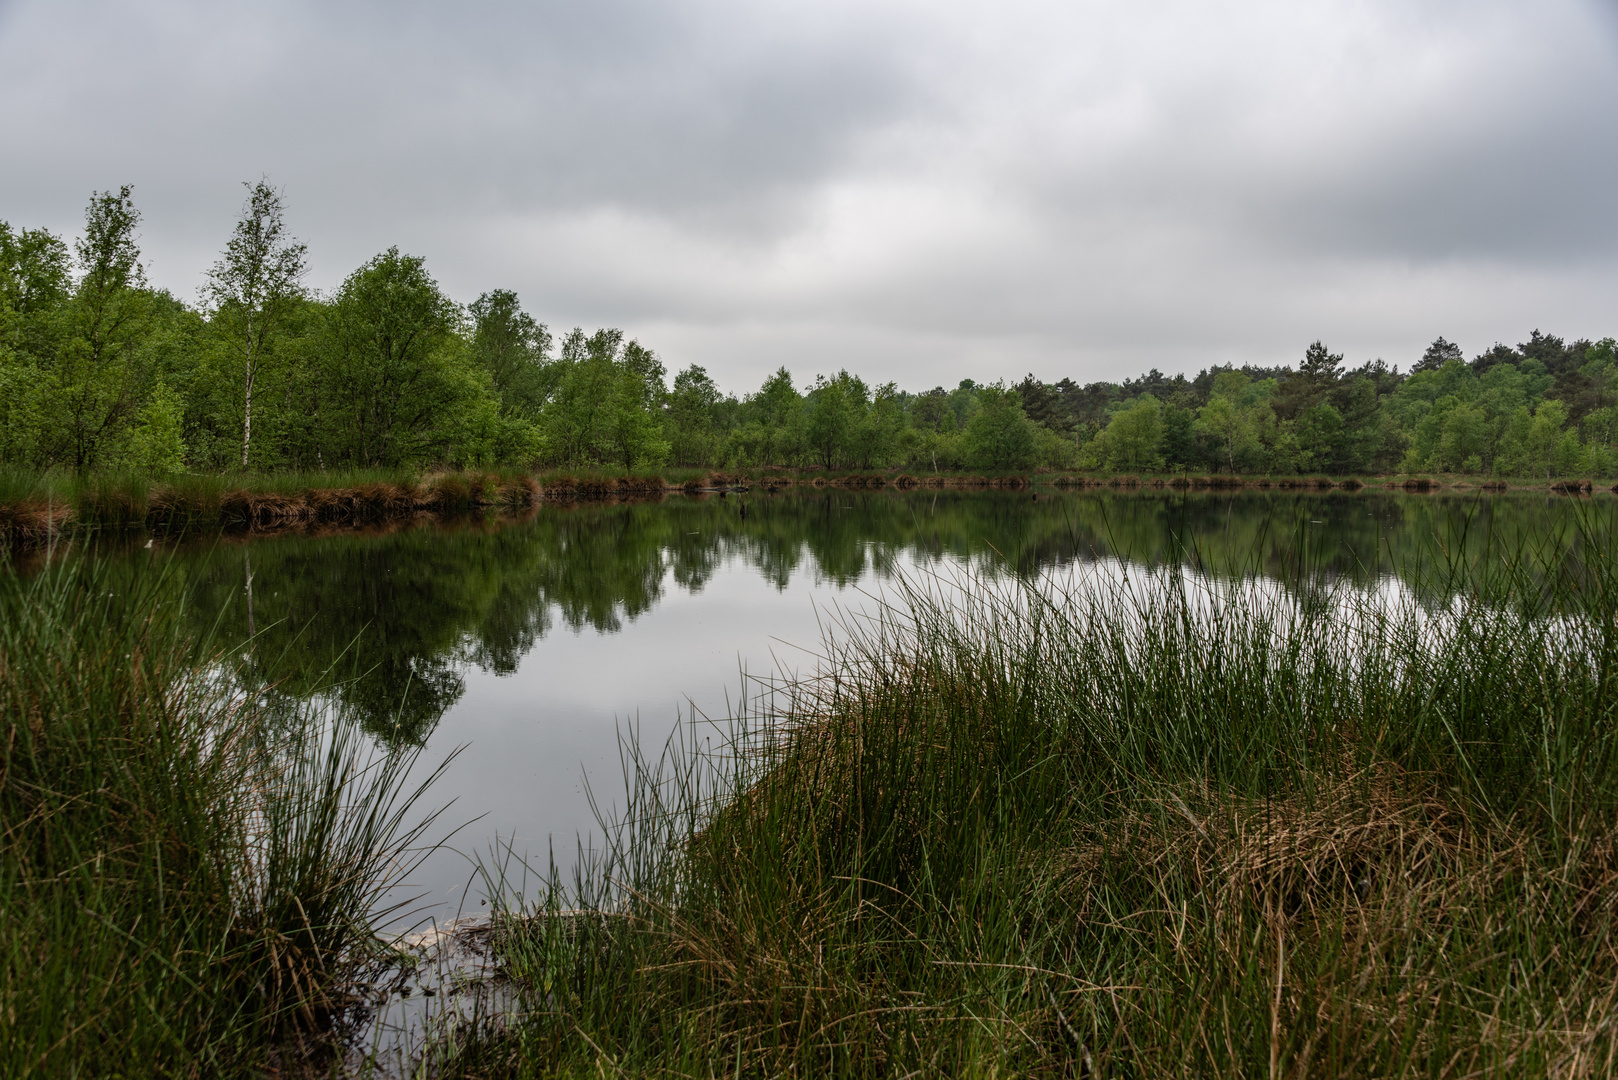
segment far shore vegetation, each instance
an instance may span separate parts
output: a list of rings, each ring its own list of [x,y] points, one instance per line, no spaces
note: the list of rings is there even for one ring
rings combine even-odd
[[[138,244],[140,213],[130,187],[91,195],[82,235],[69,241],[46,230],[0,224],[0,466],[34,477],[321,474],[379,470],[412,475],[473,470],[598,474],[785,469],[923,475],[1059,472],[1152,475],[1330,476],[1439,475],[1478,482],[1618,479],[1618,355],[1613,338],[1570,341],[1535,330],[1518,346],[1494,344],[1471,356],[1440,336],[1419,357],[1349,361],[1319,341],[1301,348],[1296,366],[1213,366],[1192,377],[1151,372],[1122,382],[962,381],[955,387],[909,388],[869,380],[834,362],[813,376],[780,368],[751,393],[724,392],[699,364],[670,374],[651,348],[612,328],[552,333],[507,290],[494,289],[463,305],[444,294],[421,257],[389,248],[322,295],[305,286],[306,248],[288,231],[283,193],[264,180],[249,186],[242,213],[196,298],[178,297],[148,284]]]

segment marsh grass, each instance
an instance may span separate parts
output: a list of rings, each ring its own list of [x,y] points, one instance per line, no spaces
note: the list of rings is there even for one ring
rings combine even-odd
[[[1589,519],[1580,534],[1461,559],[1465,538],[1445,537],[1403,579],[1330,580],[1304,552],[1279,579],[1100,563],[1067,579],[1025,583],[971,576],[914,580],[873,615],[841,619],[815,676],[755,693],[710,747],[695,724],[659,758],[625,744],[629,806],[570,884],[551,873],[539,896],[508,903],[497,946],[524,1006],[515,1017],[437,1046],[426,1065],[459,1076],[1609,1076],[1618,1040],[1618,957],[1612,932],[1618,882],[1618,564],[1610,523]],[[507,894],[515,877],[510,864],[489,867],[491,893]]]
[[[587,473],[553,472],[544,474],[537,484],[545,498],[568,500],[578,498],[639,497],[654,496],[659,497],[671,487],[671,482],[661,473],[638,474],[619,471],[592,471]]]
[[[231,677],[231,659],[212,654],[184,629],[182,589],[162,578],[134,586],[87,560],[72,560],[26,577],[0,571],[0,713],[4,753],[0,766],[0,1072],[7,1076],[257,1076],[276,1045],[294,1036],[327,1033],[354,1003],[353,984],[387,952],[371,928],[390,871],[404,864],[431,818],[412,811],[421,788],[403,785],[412,755],[375,756],[355,725],[275,707]]]

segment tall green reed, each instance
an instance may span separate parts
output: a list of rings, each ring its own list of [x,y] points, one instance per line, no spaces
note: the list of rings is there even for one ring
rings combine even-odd
[[[552,872],[541,895],[502,912],[501,956],[526,1005],[502,1026],[439,1048],[440,1064],[464,1074],[903,1075],[1313,1076],[1364,1075],[1586,1075],[1610,1068],[1618,968],[1611,930],[1618,871],[1618,774],[1611,755],[1618,712],[1618,565],[1610,523],[1588,519],[1579,534],[1502,552],[1436,539],[1425,570],[1330,580],[1306,552],[1278,579],[1107,563],[1034,584],[981,575],[913,579],[876,612],[842,617],[816,676],[754,695],[712,749],[691,728],[658,759],[628,746],[629,807],[569,886]]]
[[[296,1032],[321,1032],[352,1002],[347,985],[385,951],[372,928],[389,869],[408,858],[432,818],[412,812],[423,788],[404,785],[410,754],[376,755],[354,725],[276,708],[232,678],[232,662],[184,630],[184,590],[172,579],[123,579],[89,560],[62,560],[29,577],[0,571],[0,823],[0,1073],[10,1076],[257,1075],[277,1042]]]

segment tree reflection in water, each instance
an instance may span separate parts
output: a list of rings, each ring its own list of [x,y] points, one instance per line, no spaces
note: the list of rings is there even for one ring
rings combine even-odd
[[[253,671],[274,693],[298,699],[322,692],[386,742],[420,744],[464,691],[462,673],[471,667],[509,675],[555,625],[611,633],[655,606],[669,589],[700,592],[720,567],[735,560],[757,569],[762,588],[782,590],[796,574],[810,573],[839,585],[883,581],[905,560],[969,560],[988,570],[1031,576],[1082,560],[1117,556],[1145,566],[1181,565],[1216,575],[1262,574],[1283,580],[1371,582],[1395,572],[1435,604],[1466,582],[1447,579],[1435,586],[1423,573],[1439,551],[1479,553],[1491,539],[1507,544],[1560,543],[1577,560],[1576,521],[1581,514],[1610,531],[1616,503],[1551,497],[1322,493],[1120,493],[912,492],[790,491],[770,497],[755,491],[745,501],[677,496],[655,501],[541,507],[525,520],[436,525],[425,521],[388,532],[193,542],[154,558],[127,557],[129,573],[150,573],[165,565],[170,581],[191,589],[191,610],[199,631],[211,631],[238,653],[252,640]]]

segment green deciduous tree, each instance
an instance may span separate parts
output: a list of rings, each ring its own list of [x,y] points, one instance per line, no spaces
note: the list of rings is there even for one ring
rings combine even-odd
[[[804,400],[793,384],[790,372],[783,366],[766,378],[758,393],[749,398],[748,403],[753,412],[759,433],[759,463],[766,465],[783,465],[796,458],[801,440]]]
[[[654,353],[631,340],[624,347],[620,364],[615,368],[608,440],[607,458],[631,471],[639,467],[661,465],[667,458],[670,448],[656,414],[666,396],[663,380],[665,370]]]
[[[14,229],[0,221],[0,462],[39,464],[47,395],[45,382],[56,350],[62,312],[72,292],[69,253],[64,241],[45,230]]]
[[[479,380],[459,336],[460,309],[441,292],[420,258],[390,248],[348,276],[333,298],[324,333],[324,387],[319,404],[322,439],[337,459],[362,466],[391,466],[426,463],[447,455],[453,448],[467,411],[487,390],[487,380]]]
[[[1222,392],[1216,392],[1199,411],[1194,427],[1216,463],[1216,467],[1235,473],[1257,444],[1256,432],[1250,414],[1237,404],[1231,395],[1245,385],[1245,377],[1233,372],[1226,374],[1239,376],[1242,381],[1234,385],[1227,382]]]
[[[66,311],[66,333],[48,372],[44,442],[47,460],[63,461],[81,473],[97,467],[117,446],[139,406],[141,382],[137,351],[147,331],[150,305],[135,235],[140,215],[133,202],[130,185],[115,192],[96,192],[87,207],[85,235],[74,245],[80,277]]]
[[[876,387],[872,392],[868,403],[857,419],[851,437],[850,453],[855,462],[864,469],[884,467],[897,451],[905,418],[896,384],[889,382]]]
[[[242,380],[241,468],[249,466],[253,424],[254,390],[261,366],[271,354],[277,332],[303,296],[302,280],[306,272],[306,246],[286,233],[283,194],[263,179],[248,186],[249,196],[221,259],[211,268],[204,294],[213,310],[212,326],[219,330],[238,359]]]
[[[547,369],[551,362],[552,337],[546,326],[523,310],[516,293],[509,290],[492,290],[479,296],[468,308],[472,321],[472,356],[490,375],[492,386],[505,412],[531,419],[536,418],[553,388],[547,383]]]
[[[673,463],[677,465],[700,465],[713,460],[718,440],[713,429],[714,411],[722,396],[717,385],[702,366],[693,364],[676,375],[666,403]]]
[[[48,353],[53,319],[67,302],[72,292],[71,260],[67,246],[60,238],[44,229],[13,230],[6,222],[0,222],[0,321],[0,341],[20,355],[44,355]]]
[[[1442,427],[1432,460],[1436,467],[1452,472],[1477,472],[1482,470],[1491,442],[1487,418],[1482,408],[1458,403],[1444,415]]]
[[[560,464],[577,465],[616,463],[630,469],[661,462],[669,451],[654,410],[660,407],[666,392],[663,382],[664,369],[653,353],[633,341],[625,342],[622,330],[603,329],[588,337],[577,327],[565,337],[551,376],[557,388],[544,408],[543,417],[549,455]]]
[[[864,382],[844,369],[831,379],[820,375],[805,400],[804,439],[814,459],[825,469],[829,470],[837,467],[848,459],[856,425],[868,403],[869,392]]]
[[[121,463],[141,472],[159,475],[178,471],[183,467],[186,450],[182,431],[183,407],[179,397],[162,382],[158,382],[137,415]]]
[[[967,455],[974,465],[996,469],[1028,468],[1034,464],[1038,450],[1034,423],[1027,418],[1019,391],[996,384],[978,388],[978,409],[967,423],[964,435]]]
[[[1132,404],[1114,415],[1099,438],[1105,466],[1114,470],[1154,470],[1162,467],[1162,404],[1154,397],[1148,394],[1141,396]]]

